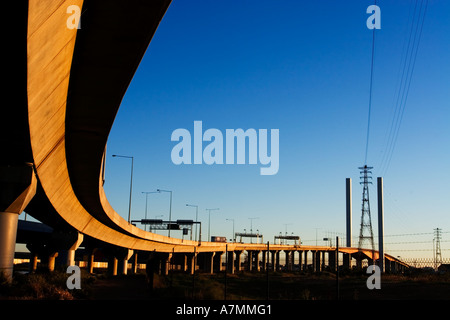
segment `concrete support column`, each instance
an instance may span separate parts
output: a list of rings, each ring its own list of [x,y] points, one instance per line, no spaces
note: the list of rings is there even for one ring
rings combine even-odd
[[[241,257],[242,251],[235,251],[236,256],[235,259],[236,269],[238,272],[241,271]]]
[[[118,262],[120,261],[120,263],[118,263],[118,271],[119,274],[123,274],[126,275],[128,270],[128,261],[131,257],[133,254],[133,250],[129,249],[124,249],[126,250],[123,256],[118,259]]]
[[[326,252],[325,251],[321,251],[321,258],[320,271],[326,270],[325,269],[325,268],[326,264],[325,266],[326,261],[325,256]]]
[[[118,259],[114,256],[110,256],[108,262],[108,272],[110,275],[115,276],[117,275],[118,267]]]
[[[36,192],[37,180],[34,173],[32,164],[26,164],[18,166],[0,166],[0,273],[2,273],[8,282],[12,281],[16,238],[17,234],[18,217],[25,209],[28,204],[34,196]]]
[[[260,251],[254,251],[253,259],[254,261],[254,271],[259,272],[260,270],[260,266],[259,259]]]
[[[266,271],[267,265],[266,265],[268,260],[267,257],[268,259],[267,255],[267,251],[266,250],[262,252],[262,262],[261,271]]]
[[[132,261],[132,266],[131,271],[134,275],[135,274],[138,272],[138,252],[136,251],[135,250]]]
[[[352,179],[350,178],[346,178],[346,246],[348,247],[352,247]]]
[[[281,252],[277,251],[275,253],[275,271],[280,271],[280,253]]]
[[[358,258],[357,260],[356,258],[356,266],[358,270],[361,270],[362,268],[362,259]]]
[[[208,252],[201,255],[204,255],[204,268],[205,272],[212,274],[213,274],[214,270],[214,260],[215,252]]]
[[[271,261],[270,259],[271,263],[270,270],[273,271],[275,271],[275,265],[276,257],[275,259],[276,251],[270,251],[271,255]]]
[[[227,268],[229,269],[226,271],[234,275],[235,271],[235,267],[234,252],[232,251],[228,251],[227,261]]]
[[[290,251],[286,250],[284,250],[285,254],[285,269],[286,271],[290,271]]]
[[[247,259],[248,263],[247,267],[247,271],[250,271],[250,273],[253,269],[253,251],[247,251]]]
[[[213,270],[216,272],[221,272],[223,270],[222,265],[222,260],[223,252],[217,252],[214,254],[213,261],[214,261]]]
[[[292,270],[294,270],[295,264],[295,255],[296,251],[291,251],[290,259],[291,269]]]
[[[328,264],[331,272],[338,270],[336,268],[336,251],[328,251]]]
[[[304,270],[307,271],[308,269],[308,251],[304,251]]]
[[[313,251],[313,262],[314,268],[313,268],[315,272],[320,272],[320,265],[321,261],[320,252],[318,251]]]
[[[352,260],[351,254],[345,253],[342,254],[343,258],[343,267],[346,269],[350,269],[351,267],[351,258]]]
[[[92,274],[94,270],[95,255],[94,254],[96,249],[95,249],[91,251],[88,256],[88,269],[90,274]]]
[[[15,249],[17,230],[18,222],[18,218],[19,214],[10,212],[0,212],[0,273],[3,273],[5,277],[8,281],[12,280],[13,269]]]
[[[387,259],[385,259],[385,272],[390,272],[391,270],[391,261]]]
[[[298,251],[299,259],[299,271],[302,271],[304,269],[302,265],[302,261],[303,261],[302,259],[303,251]]]
[[[62,257],[64,257],[64,261],[61,263],[66,267],[75,265],[75,252],[81,244],[83,241],[84,237],[82,233],[76,232],[77,233],[68,235],[66,241],[70,242],[70,244],[67,244],[68,248],[67,250],[63,250],[58,254]]]
[[[190,274],[194,274],[196,267],[197,253],[192,253],[194,254],[188,254],[187,258],[188,262],[188,269],[190,273]]]
[[[55,264],[57,256],[58,256],[58,252],[53,252],[49,254],[48,255],[48,270],[51,272],[53,272],[55,268]]]
[[[168,275],[170,267],[171,257],[172,259],[172,253],[168,253],[163,256],[162,257],[160,261],[161,265],[161,269],[160,273],[163,275]]]
[[[30,252],[30,265],[29,272],[35,272],[37,268],[38,258],[37,254],[34,252]]]
[[[183,254],[181,260],[182,258],[181,267],[182,271],[185,272],[188,270],[188,259],[187,254]]]
[[[287,250],[283,250],[285,251],[285,268],[287,271],[291,271],[290,256],[291,251]]]

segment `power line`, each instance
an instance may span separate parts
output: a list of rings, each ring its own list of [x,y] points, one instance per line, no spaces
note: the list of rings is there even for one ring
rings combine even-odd
[[[416,15],[418,0],[416,0],[414,10],[409,37],[406,55],[404,62],[400,86],[397,96],[394,116],[392,119],[391,126],[389,132],[387,151],[383,155],[381,167],[384,175],[389,167],[396,144],[408,97],[411,84],[412,77],[415,67],[417,55],[422,33],[429,0],[421,0],[419,11],[416,22]],[[414,30],[414,36],[413,37],[413,29]]]
[[[368,150],[369,142],[370,126],[371,114],[372,100],[373,82],[374,64],[375,42],[375,32],[376,28],[375,27],[373,28],[372,41],[371,63],[370,74],[369,96],[368,113],[368,121],[367,128],[366,141],[365,158],[364,162],[365,166],[367,163]],[[376,0],[374,4],[376,5]]]

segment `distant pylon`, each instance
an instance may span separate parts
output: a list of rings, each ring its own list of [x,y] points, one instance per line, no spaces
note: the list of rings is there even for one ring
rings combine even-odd
[[[373,178],[369,175],[373,172],[368,171],[374,167],[369,167],[366,165],[363,167],[359,167],[360,171],[362,181],[359,183],[363,185],[362,202],[362,209],[359,240],[358,249],[370,249],[373,251],[375,250],[373,233],[372,226],[370,209],[369,192],[369,184],[372,184],[371,180],[369,180]],[[369,246],[369,247],[365,246],[367,241]]]
[[[441,230],[440,228],[436,228],[435,230],[434,228],[434,233],[435,239],[434,237],[435,243],[435,260],[435,269],[437,270],[438,267],[441,263],[442,265],[442,258],[440,244],[441,234]]]

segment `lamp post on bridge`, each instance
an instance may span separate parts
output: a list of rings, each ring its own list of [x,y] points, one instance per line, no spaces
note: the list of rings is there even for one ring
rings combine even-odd
[[[170,194],[170,201],[169,216],[168,233],[168,237],[170,237],[171,220],[171,216],[172,202],[172,191],[167,190],[157,189],[157,192],[169,192]]]
[[[196,221],[195,228],[195,241],[197,241],[197,230],[198,214],[198,205],[194,205],[186,204],[186,206],[195,207],[196,209],[196,216],[195,223]],[[192,231],[191,234],[192,236]]]
[[[211,241],[210,236],[210,216],[211,210],[219,210],[219,208],[214,208],[210,209],[205,209],[209,212],[208,227],[208,240],[206,241]]]
[[[146,194],[146,198],[145,211],[145,219],[147,219],[147,208],[148,198],[148,194],[155,193],[160,193],[156,191],[153,192],[143,192],[141,193]],[[145,232],[146,230],[146,226],[147,226],[145,223]]]
[[[252,217],[254,218],[249,218],[251,223],[250,229],[250,233],[252,233],[252,221],[255,219],[259,219],[259,217]],[[250,243],[252,243],[252,237],[250,237]]]
[[[131,173],[130,188],[129,205],[128,219],[128,223],[130,223],[131,217],[131,207],[132,191],[133,173],[133,166],[134,158],[133,156],[117,155],[112,155],[112,157],[116,157],[127,158],[131,159]]]
[[[235,242],[235,224],[234,219],[226,219],[226,221],[232,221],[233,225],[233,229],[232,238],[233,242]]]

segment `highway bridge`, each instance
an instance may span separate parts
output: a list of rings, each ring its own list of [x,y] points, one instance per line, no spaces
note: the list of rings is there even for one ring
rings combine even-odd
[[[173,238],[142,230],[122,218],[109,204],[103,188],[105,150],[108,136],[124,95],[171,0],[111,0],[106,3],[92,0],[32,0],[13,2],[14,9],[8,12],[16,22],[11,32],[20,45],[8,48],[6,61],[12,68],[5,72],[12,105],[2,107],[0,178],[0,269],[7,277],[12,278],[14,249],[18,235],[18,215],[23,211],[52,229],[43,242],[24,237],[32,254],[39,255],[52,270],[56,257],[66,251],[68,266],[74,262],[74,253],[80,246],[93,252],[97,248],[107,248],[113,258],[113,267],[126,272],[125,264],[134,256],[157,256],[162,265],[176,261],[184,268],[195,262],[198,255],[215,259],[225,253],[234,261],[239,261],[241,252],[246,252],[254,260],[263,255],[255,254],[267,250],[267,244],[202,242]],[[308,253],[313,254],[316,268],[323,264],[318,262],[325,252],[329,254],[328,264],[335,269],[335,247],[272,244],[268,250],[273,253],[274,267],[278,253],[285,251],[288,258],[296,252],[304,262]],[[343,265],[349,266],[351,257],[378,259],[378,252],[342,246],[338,251],[344,254]],[[81,8],[80,28],[69,27],[68,20],[71,14],[68,8],[74,5]],[[393,266],[406,266],[394,257],[385,254],[385,259]],[[228,264],[240,267],[240,262]],[[258,268],[260,263],[250,264]]]

